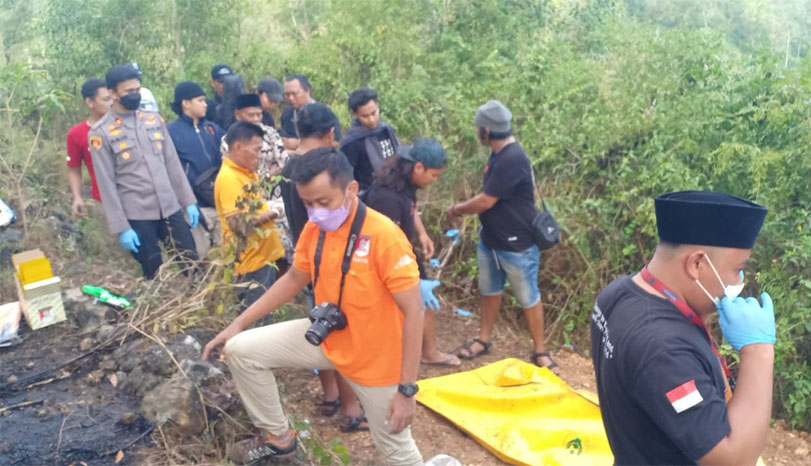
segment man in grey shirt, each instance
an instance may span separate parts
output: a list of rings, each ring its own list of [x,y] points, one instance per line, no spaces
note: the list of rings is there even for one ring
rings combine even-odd
[[[90,149],[104,208],[111,233],[118,235],[121,246],[129,251],[141,265],[145,278],[152,279],[162,263],[160,242],[168,242],[170,235],[175,248],[188,260],[197,260],[190,228],[197,227],[199,213],[194,195],[182,168],[174,146],[162,118],[156,113],[139,110],[141,72],[131,64],[113,66],[106,75],[106,84],[113,97],[112,109],[92,126],[88,138]],[[185,220],[181,207],[185,209],[189,224]]]

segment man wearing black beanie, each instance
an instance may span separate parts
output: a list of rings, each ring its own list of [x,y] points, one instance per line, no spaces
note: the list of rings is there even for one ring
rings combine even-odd
[[[111,232],[118,235],[121,246],[129,251],[141,265],[145,278],[152,279],[162,263],[160,243],[168,241],[170,233],[175,246],[186,259],[197,260],[190,228],[196,228],[200,215],[195,198],[163,120],[157,113],[138,110],[140,102],[141,71],[132,64],[113,66],[106,75],[106,84],[114,99],[112,109],[92,126],[88,138],[91,154],[104,209]],[[188,217],[189,223],[184,219],[184,211]]]
[[[207,103],[203,88],[197,82],[185,81],[176,85],[171,109],[178,114],[178,118],[167,126],[184,170],[200,207],[202,215],[202,228],[196,228],[192,230],[198,254],[204,257],[212,243],[220,244],[220,230],[214,206],[214,183],[222,161],[219,142],[225,133],[217,124],[206,119]]]

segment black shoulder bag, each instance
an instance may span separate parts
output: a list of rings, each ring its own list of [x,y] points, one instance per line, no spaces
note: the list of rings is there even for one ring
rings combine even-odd
[[[345,279],[351,265],[351,258],[358,243],[360,232],[366,216],[366,205],[358,198],[358,206],[350,230],[341,267],[341,276],[339,294],[337,305],[338,309],[341,309],[342,295]],[[315,253],[314,263],[313,293],[315,289],[318,279],[324,239],[326,232],[321,230],[319,235]]]
[[[534,186],[537,193],[541,201],[542,209],[536,212],[534,216],[529,220],[519,214],[513,206],[508,203],[505,204],[508,209],[515,217],[522,220],[530,231],[534,241],[540,250],[547,250],[558,244],[560,239],[560,229],[558,224],[552,214],[548,211],[544,201],[537,187],[538,186]]]

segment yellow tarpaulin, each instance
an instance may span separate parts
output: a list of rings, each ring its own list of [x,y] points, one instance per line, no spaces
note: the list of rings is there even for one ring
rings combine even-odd
[[[474,370],[420,381],[417,400],[446,418],[473,437],[500,459],[508,463],[524,465],[612,465],[613,459],[594,394],[577,392],[547,369],[512,358],[502,360]]]

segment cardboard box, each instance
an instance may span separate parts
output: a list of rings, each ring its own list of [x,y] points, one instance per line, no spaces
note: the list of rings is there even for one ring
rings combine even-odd
[[[12,260],[15,270],[15,282],[19,299],[23,314],[30,328],[34,330],[64,321],[66,317],[61,295],[61,279],[52,276],[50,264],[41,250],[37,249],[13,255]]]

